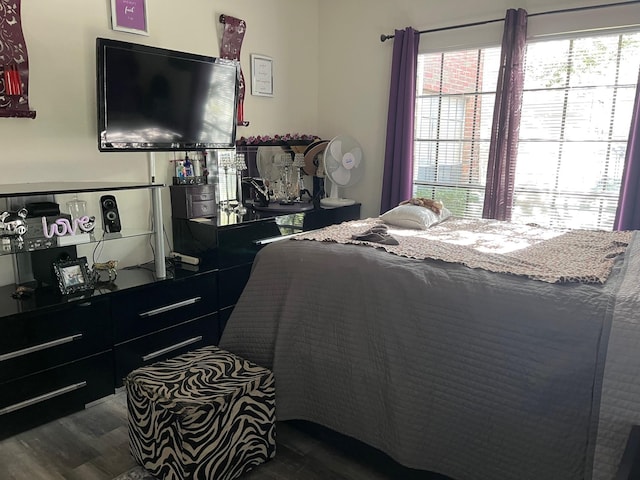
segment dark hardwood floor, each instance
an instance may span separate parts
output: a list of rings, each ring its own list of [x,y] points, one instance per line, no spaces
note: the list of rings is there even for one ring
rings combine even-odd
[[[135,466],[128,449],[126,398],[123,390],[82,411],[7,439],[0,442],[0,480],[111,480]],[[277,427],[277,453],[275,459],[242,476],[242,480],[436,480],[447,480],[441,476],[404,468],[377,451],[360,443],[317,426],[301,422],[278,422]]]

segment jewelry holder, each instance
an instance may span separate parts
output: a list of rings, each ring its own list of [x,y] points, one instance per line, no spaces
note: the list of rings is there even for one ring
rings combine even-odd
[[[225,198],[220,200],[220,207],[224,212],[229,213],[234,211],[234,208],[231,203],[231,199],[235,197],[235,192],[231,192],[235,188],[236,172],[236,156],[235,152],[218,152],[218,170],[222,169],[221,187],[224,185]]]
[[[303,153],[295,153],[293,162],[292,166],[297,173],[297,189],[296,187],[297,196],[295,200],[296,202],[300,202],[304,201],[302,197],[306,194],[311,201],[312,196],[309,190],[305,188],[304,181],[304,177],[305,157]]]
[[[282,153],[274,155],[273,162],[273,166],[277,169],[278,177],[277,185],[275,186],[274,191],[276,198],[281,205],[288,205],[293,203],[293,199],[290,192],[291,188],[291,179],[292,161],[290,153]]]
[[[248,168],[245,161],[245,155],[242,153],[237,153],[235,156],[236,185],[237,201],[238,201],[237,205],[233,211],[239,215],[243,215],[247,213],[247,210],[244,206],[243,196],[242,189],[242,184],[243,172]]]

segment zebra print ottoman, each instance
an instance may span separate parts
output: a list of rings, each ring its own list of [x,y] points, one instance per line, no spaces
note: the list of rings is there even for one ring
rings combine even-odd
[[[134,370],[125,378],[129,423],[130,450],[136,461],[157,478],[167,480],[231,480],[275,456],[275,400],[274,377],[271,371],[214,346],[207,346],[170,359]]]

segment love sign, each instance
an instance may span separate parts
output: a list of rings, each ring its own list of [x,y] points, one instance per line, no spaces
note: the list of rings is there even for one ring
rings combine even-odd
[[[92,231],[95,226],[95,217],[84,216],[75,219],[71,222],[65,218],[59,218],[50,224],[48,224],[46,217],[42,217],[42,223],[43,233],[46,238],[51,238],[54,236],[60,237],[70,235],[75,235],[79,229],[81,233],[87,233]]]

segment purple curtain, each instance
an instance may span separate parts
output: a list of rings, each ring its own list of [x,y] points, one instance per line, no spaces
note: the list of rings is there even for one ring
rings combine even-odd
[[[413,189],[413,148],[415,97],[418,47],[420,35],[412,27],[408,27],[404,30],[395,30],[387,126],[384,170],[380,214],[396,206],[402,201],[411,198]]]
[[[526,43],[527,13],[524,9],[509,9],[506,14],[501,55],[501,68],[499,73],[490,143],[483,213],[483,218],[507,220],[511,219],[521,112],[524,75],[523,66]]]
[[[614,230],[640,230],[640,76],[639,76],[628,142],[620,192],[618,207],[614,224]]]

